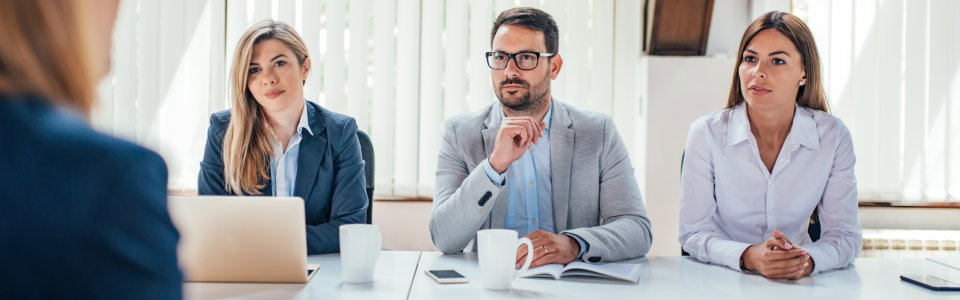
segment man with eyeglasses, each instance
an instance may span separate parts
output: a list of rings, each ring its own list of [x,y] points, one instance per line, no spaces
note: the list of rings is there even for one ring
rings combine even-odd
[[[637,257],[646,254],[651,244],[650,225],[626,148],[609,116],[580,110],[551,98],[551,81],[559,75],[563,61],[558,51],[558,29],[550,14],[534,8],[514,8],[499,14],[491,33],[491,51],[486,53],[486,60],[491,70],[493,87],[499,101],[486,109],[453,117],[445,122],[436,175],[436,191],[429,226],[434,245],[446,254],[477,248],[474,242],[478,230],[492,228],[512,229],[531,239],[534,249],[533,267],[551,263],[565,264],[577,260],[596,263]],[[526,245],[517,249],[517,267],[527,258]]]

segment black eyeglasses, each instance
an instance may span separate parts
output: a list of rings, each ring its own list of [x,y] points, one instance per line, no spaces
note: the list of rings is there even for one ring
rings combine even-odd
[[[554,53],[523,52],[512,54],[501,52],[486,52],[486,58],[488,66],[492,69],[497,70],[504,70],[508,65],[510,60],[513,59],[518,69],[525,70],[532,70],[538,67],[539,58],[544,57],[550,57],[556,55]]]

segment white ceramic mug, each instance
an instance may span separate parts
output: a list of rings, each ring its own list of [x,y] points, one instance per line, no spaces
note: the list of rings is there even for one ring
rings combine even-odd
[[[339,226],[340,254],[343,283],[367,283],[373,280],[376,265],[381,249],[381,235],[377,226],[368,224],[348,224]]]
[[[512,283],[518,272],[525,272],[529,267],[533,258],[533,247],[531,241],[526,237],[518,239],[518,234],[516,231],[504,229],[488,229],[484,230],[480,230],[477,234],[479,264],[482,277],[482,284],[484,288],[494,290],[502,290],[511,288]],[[528,254],[522,267],[519,271],[515,269],[516,257],[516,253],[518,248],[522,243],[527,245]]]

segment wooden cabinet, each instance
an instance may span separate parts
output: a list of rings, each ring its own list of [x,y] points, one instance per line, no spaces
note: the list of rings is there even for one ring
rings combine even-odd
[[[714,0],[646,0],[645,11],[646,18],[645,31],[645,45],[646,53],[650,55],[704,55],[708,36]]]

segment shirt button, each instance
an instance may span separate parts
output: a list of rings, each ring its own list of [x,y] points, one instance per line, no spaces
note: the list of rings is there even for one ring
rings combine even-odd
[[[530,189],[531,188],[534,188],[534,184],[530,183],[532,184],[529,184]]]
[[[534,220],[531,220],[531,224],[536,224],[536,219],[532,219]]]

